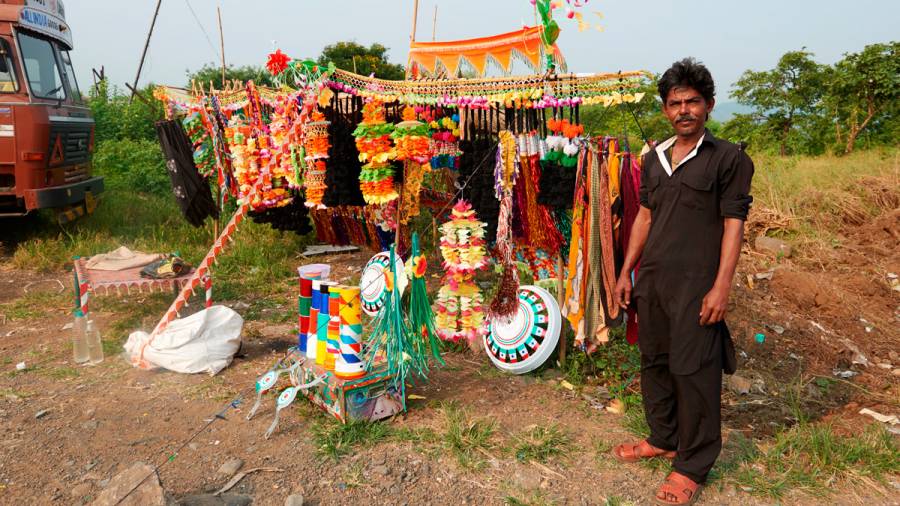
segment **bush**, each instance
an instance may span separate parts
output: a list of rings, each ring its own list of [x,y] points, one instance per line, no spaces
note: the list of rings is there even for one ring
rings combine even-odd
[[[123,138],[118,140],[108,140],[99,144],[94,154],[94,167],[95,173],[106,177],[106,182],[111,189],[120,189],[128,191],[151,193],[161,195],[171,193],[170,181],[165,166],[164,157],[156,140],[134,139]]]
[[[88,101],[95,121],[96,141],[98,145],[111,140],[131,139],[136,140],[157,140],[154,123],[164,118],[164,109],[162,103],[152,97],[153,84],[148,86],[140,92],[147,102],[137,99],[130,101],[130,95],[122,93],[118,88],[110,88],[108,82],[104,80],[92,89]]]

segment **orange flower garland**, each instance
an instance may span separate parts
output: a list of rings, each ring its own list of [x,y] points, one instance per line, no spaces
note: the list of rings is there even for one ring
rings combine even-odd
[[[356,137],[356,143],[360,161],[365,162],[360,173],[360,187],[364,200],[369,204],[385,204],[400,197],[395,189],[393,180],[394,170],[390,162],[397,157],[391,142],[390,134],[394,131],[394,125],[385,122],[385,111],[383,102],[376,100],[371,100],[363,106],[363,121],[352,134]]]

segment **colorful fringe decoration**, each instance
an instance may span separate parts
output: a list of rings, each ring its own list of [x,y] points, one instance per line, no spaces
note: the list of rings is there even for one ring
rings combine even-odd
[[[485,255],[485,224],[477,220],[475,212],[467,201],[459,200],[451,212],[451,219],[440,227],[442,234],[440,249],[444,260],[445,275],[435,303],[435,320],[439,337],[444,340],[455,342],[465,339],[472,345],[484,334],[484,326],[483,299],[480,290],[474,281],[474,272],[486,268],[487,262]]]
[[[395,250],[391,246],[390,253],[390,261],[391,271],[385,273],[389,290],[385,299],[385,304],[381,311],[374,320],[366,354],[366,370],[372,370],[378,357],[383,356],[388,368],[388,373],[393,375],[393,384],[400,389],[413,373],[423,378],[427,369],[426,357],[420,353],[415,344],[415,337],[402,313],[401,296],[395,278],[394,266],[396,261]]]
[[[328,129],[330,122],[323,120],[323,115],[317,111],[313,115],[313,121],[307,125],[303,145],[307,169],[304,175],[304,185],[306,189],[306,207],[324,207],[323,197],[327,188],[325,183],[326,173],[326,160],[329,156],[328,152],[330,147],[328,135]]]
[[[427,356],[429,352],[433,360],[442,365],[446,365],[440,354],[440,348],[434,314],[430,305],[427,293],[426,281],[427,263],[425,254],[420,251],[418,232],[414,232],[412,236],[411,256],[407,262],[406,271],[412,276],[410,297],[409,324],[414,336],[416,336],[414,343],[420,354]]]
[[[193,159],[198,171],[203,178],[208,178],[215,172],[216,164],[215,154],[211,140],[207,129],[199,112],[194,112],[184,117],[182,121],[185,131],[191,141],[193,149]]]
[[[399,197],[394,187],[394,169],[390,162],[397,157],[392,145],[390,136],[394,130],[394,125],[385,122],[385,111],[384,104],[377,100],[371,100],[363,106],[363,121],[353,133],[359,155],[359,160],[365,163],[360,174],[360,188],[367,204],[385,204]]]
[[[391,136],[395,144],[394,148],[396,160],[404,162],[404,176],[402,188],[402,196],[400,205],[399,220],[401,224],[407,224],[410,218],[419,215],[419,195],[425,171],[430,168],[430,149],[429,140],[430,130],[428,125],[416,120],[415,110],[409,106],[404,109],[403,116],[404,121],[398,124]]]
[[[489,314],[492,319],[508,319],[514,317],[519,307],[518,298],[519,283],[518,270],[513,261],[512,216],[513,202],[512,198],[514,186],[519,169],[519,159],[516,139],[511,132],[503,130],[499,134],[499,141],[496,159],[495,174],[495,194],[500,201],[500,206],[496,239],[496,247],[502,271],[496,293],[489,306]]]

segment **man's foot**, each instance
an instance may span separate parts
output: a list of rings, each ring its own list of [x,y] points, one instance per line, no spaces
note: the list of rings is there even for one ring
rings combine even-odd
[[[676,451],[668,451],[652,446],[646,439],[637,443],[623,443],[613,448],[612,454],[618,461],[629,463],[637,462],[643,459],[647,459],[657,457],[662,457],[668,459],[674,459],[676,455]]]
[[[656,505],[667,506],[686,506],[694,504],[697,499],[702,488],[702,485],[679,473],[673,471],[668,476],[657,492],[655,499]]]

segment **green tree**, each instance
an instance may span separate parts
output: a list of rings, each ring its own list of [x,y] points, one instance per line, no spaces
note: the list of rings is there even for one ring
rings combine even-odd
[[[317,61],[318,65],[326,65],[330,62],[334,63],[337,68],[354,72],[361,75],[373,75],[378,78],[390,80],[403,80],[405,76],[405,70],[403,65],[395,64],[388,62],[387,57],[388,48],[378,43],[373,43],[369,48],[352,41],[342,41],[326,46]]]
[[[747,70],[733,86],[732,95],[738,102],[754,109],[751,117],[763,130],[778,136],[781,156],[787,155],[790,141],[798,126],[804,124],[822,112],[822,104],[824,67],[812,60],[812,53],[801,50],[784,53],[773,70],[761,71]],[[747,118],[741,118],[742,127],[747,127]]]
[[[829,74],[826,102],[836,121],[836,135],[838,143],[843,141],[843,129],[846,134],[846,143],[843,150],[847,153],[853,151],[858,138],[863,131],[875,125],[882,126],[889,123],[891,129],[896,130],[895,120],[900,98],[900,42],[894,42],[868,45],[861,52],[846,54],[843,59],[836,63]]]
[[[235,80],[244,83],[252,80],[255,84],[263,86],[275,86],[271,75],[263,66],[253,66],[249,65],[237,67],[230,65],[226,67],[225,77],[227,81]],[[191,83],[194,82],[208,89],[210,83],[217,88],[222,88],[222,67],[211,63],[207,63],[199,69],[195,71],[185,71],[188,78],[187,88],[191,88]]]

